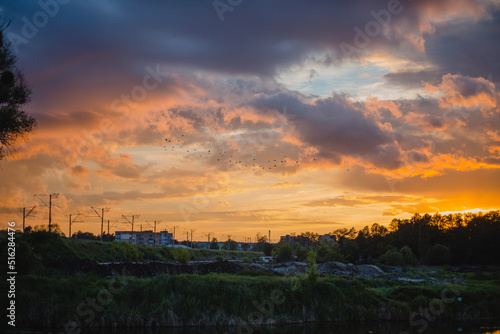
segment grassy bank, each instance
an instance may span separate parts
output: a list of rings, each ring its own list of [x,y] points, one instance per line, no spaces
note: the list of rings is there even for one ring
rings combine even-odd
[[[113,276],[99,275],[84,268],[96,268],[85,264],[103,262],[172,261],[175,257],[172,249],[130,245],[125,243],[105,243],[61,238],[53,234],[41,232],[18,235],[16,242],[16,297],[17,323],[20,328],[60,327],[72,324],[79,327],[103,327],[235,325],[252,326],[262,323],[293,323],[330,321],[408,320],[417,330],[439,318],[489,318],[500,317],[500,281],[496,272],[455,272],[453,268],[433,268],[428,274],[441,279],[440,283],[429,284],[432,280],[421,282],[405,282],[395,279],[374,279],[354,278],[346,279],[330,276],[319,277],[317,281],[309,280],[306,275],[291,277],[263,276],[259,273],[234,275],[213,273],[201,276],[184,274],[159,276],[148,278],[125,276],[123,272],[117,272]],[[192,259],[225,258],[256,259],[261,253],[208,250],[189,250]],[[422,272],[409,268],[404,271],[411,277],[422,278]],[[7,280],[0,281],[1,291],[7,291]],[[461,284],[442,284],[446,281],[461,282]],[[2,242],[2,248],[6,253],[6,243]]]
[[[113,262],[163,261],[175,261],[175,248],[144,246],[135,246],[122,242],[104,242],[84,240],[62,238],[55,234],[46,232],[36,232],[16,235],[16,243],[17,271],[21,274],[37,274],[61,271],[74,271],[90,263]],[[239,259],[247,262],[256,261],[264,254],[258,252],[194,249],[187,249],[190,255],[190,260],[222,260]],[[5,255],[7,251],[6,233],[2,232],[0,236],[0,247]],[[6,272],[6,262],[4,261],[0,266]]]
[[[135,246],[129,247],[127,243],[109,242],[105,242],[71,239],[64,239],[65,245],[75,253],[97,262],[107,262],[119,260],[126,262],[131,262],[139,260],[162,261],[170,261],[174,260],[171,248],[165,247],[139,246]],[[213,259],[220,259],[224,260],[237,259],[255,261],[264,254],[260,252],[251,252],[204,249],[187,249],[191,255],[191,260],[198,261]]]
[[[425,315],[417,314],[426,309],[431,318],[472,318],[500,316],[500,281],[480,281],[459,285],[429,285],[407,284],[393,280],[373,280],[357,279],[349,280],[322,276],[315,284],[304,277],[289,278],[277,277],[254,277],[220,274],[198,275],[166,275],[144,279],[132,277],[99,278],[91,274],[79,274],[67,277],[18,276],[19,291],[17,295],[18,311],[18,323],[23,327],[60,327],[73,320],[79,326],[154,326],[215,325],[238,324],[242,320],[246,322],[283,323],[294,323],[317,321],[407,320],[415,313],[413,321],[425,319]]]

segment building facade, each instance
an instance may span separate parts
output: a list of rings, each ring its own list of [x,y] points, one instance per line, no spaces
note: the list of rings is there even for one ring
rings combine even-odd
[[[127,242],[134,245],[164,246],[173,246],[174,242],[172,233],[166,231],[156,232],[156,233],[151,230],[145,231],[115,231],[115,241],[120,242]]]

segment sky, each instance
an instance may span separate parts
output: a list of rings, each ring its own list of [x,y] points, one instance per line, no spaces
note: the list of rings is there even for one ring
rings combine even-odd
[[[37,119],[38,127],[26,140],[18,142],[15,154],[0,162],[0,206],[1,228],[11,220],[22,226],[21,208],[37,206],[34,215],[25,218],[28,226],[48,224],[47,196],[33,196],[59,193],[53,201],[52,219],[68,234],[69,214],[81,213],[84,222],[74,223],[71,229],[100,233],[100,219],[91,208],[110,208],[104,214],[112,232],[132,228],[123,217],[137,216],[133,230],[150,229],[155,220],[159,230],[176,228],[178,239],[192,229],[194,240],[206,240],[208,233],[223,240],[230,236],[239,241],[271,230],[271,239],[276,242],[280,235],[312,231],[324,234],[340,228],[361,227],[375,223],[388,225],[393,218],[407,218],[416,213],[483,211],[500,208],[500,61],[500,0],[421,0],[319,1],[278,0],[154,1],[43,0],[38,1],[8,1],[0,6],[2,20],[14,19],[4,33],[18,59],[17,66],[34,92],[25,110]]]

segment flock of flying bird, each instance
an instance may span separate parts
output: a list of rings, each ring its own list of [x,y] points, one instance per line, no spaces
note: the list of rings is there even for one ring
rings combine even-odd
[[[184,144],[183,139],[184,135],[182,133],[181,139],[173,138],[165,138],[164,149],[165,151],[178,152],[195,153],[202,157],[208,155],[217,156],[213,158],[219,163],[226,163],[227,167],[233,165],[239,169],[252,168],[252,170],[268,170],[283,167],[289,167],[293,165],[298,165],[300,162],[300,157],[294,158],[284,155],[274,159],[258,159],[257,157],[247,158],[242,158],[226,151],[216,152],[212,149],[204,149],[200,150],[199,148],[190,147]],[[311,160],[315,161],[316,159],[311,154]],[[309,154],[305,154],[306,158],[309,160]]]

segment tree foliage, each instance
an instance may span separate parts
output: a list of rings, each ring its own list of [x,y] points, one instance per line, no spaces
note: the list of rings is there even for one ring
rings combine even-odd
[[[272,254],[273,246],[268,242],[268,238],[266,235],[262,235],[258,232],[256,236],[257,243],[254,245],[253,250],[255,251],[259,251],[263,252],[266,256],[270,256]]]
[[[172,252],[175,260],[183,264],[186,264],[190,262],[191,256],[190,251],[184,248],[174,248]]]
[[[307,261],[308,267],[306,271],[307,278],[312,282],[316,282],[319,277],[319,273],[317,270],[316,257],[316,253],[312,250],[310,250],[307,255]]]
[[[25,82],[23,75],[16,67],[16,56],[9,50],[10,44],[5,41],[3,37],[3,31],[7,28],[8,24],[0,23],[0,159],[2,159],[9,153],[13,151],[13,146],[18,139],[25,138],[26,134],[32,132],[36,125],[35,119],[29,115],[23,110],[23,106],[29,102],[31,91]]]
[[[229,240],[225,242],[222,247],[223,250],[236,250],[238,246],[238,243],[236,241],[232,240]]]
[[[218,242],[217,238],[214,237],[214,239],[213,237],[210,245],[210,249],[218,250],[219,248]]]
[[[290,243],[288,242],[281,242],[276,245],[272,253],[274,257],[275,255],[276,257],[278,262],[286,262],[291,260],[292,254],[292,247]]]
[[[403,256],[402,264],[413,265],[418,263],[441,264],[500,264],[500,211],[485,212],[442,215],[438,213],[433,215],[427,214],[414,214],[410,219],[393,219],[388,228],[377,223],[367,226],[356,232],[354,228],[349,229],[345,228],[335,230],[329,234],[336,237],[340,253],[345,257],[346,261],[366,263],[382,257],[383,262],[398,262],[400,257],[393,252],[388,253],[392,248]],[[439,246],[435,248],[436,244],[443,245],[447,250]],[[393,256],[389,261],[389,255]]]

